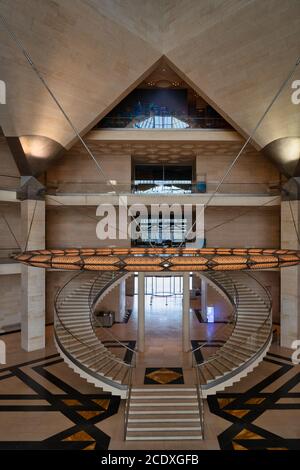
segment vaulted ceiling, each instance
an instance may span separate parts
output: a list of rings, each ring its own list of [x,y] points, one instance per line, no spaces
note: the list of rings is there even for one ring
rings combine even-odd
[[[245,136],[249,135],[257,122],[300,54],[300,0],[151,0],[13,0],[0,0],[0,12],[31,56],[41,73],[80,132],[84,133],[155,69],[157,63],[163,55],[174,70],[237,129]],[[50,159],[63,148],[69,148],[74,141],[74,133],[0,21],[0,79],[7,83],[7,105],[0,105],[0,123],[6,136],[20,136],[25,153],[32,158]],[[300,105],[292,104],[290,81],[254,138],[257,148],[261,148],[278,138],[300,136]],[[300,68],[294,78],[300,79]],[[44,138],[52,139],[46,145]]]

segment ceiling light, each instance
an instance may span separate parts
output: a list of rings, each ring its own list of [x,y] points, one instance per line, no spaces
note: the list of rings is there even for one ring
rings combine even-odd
[[[199,249],[195,248],[122,248],[85,248],[33,250],[16,255],[14,259],[25,264],[37,267],[71,270],[126,271],[214,271],[253,270],[258,269],[278,268],[300,264],[300,251],[295,250],[250,248],[246,249],[212,248]]]

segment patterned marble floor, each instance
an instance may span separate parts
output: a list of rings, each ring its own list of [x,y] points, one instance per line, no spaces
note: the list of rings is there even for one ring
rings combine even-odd
[[[47,327],[47,344],[45,350],[27,353],[20,349],[20,333],[9,334],[0,337],[6,341],[8,364],[0,368],[0,449],[22,448],[29,449],[181,449],[229,449],[236,450],[259,449],[300,449],[300,366],[294,366],[290,359],[291,351],[273,345],[264,361],[251,374],[223,392],[209,398],[205,404],[205,440],[198,442],[123,442],[123,429],[124,403],[118,398],[102,392],[76,375],[58,356],[53,343],[52,328]],[[171,362],[162,364],[140,362],[137,371],[140,376],[140,384],[144,381],[146,367],[175,366],[168,351],[174,344],[174,339],[165,334],[168,324],[166,319],[161,324],[161,335],[165,335],[164,340],[164,361],[169,358]],[[127,341],[135,340],[132,336],[133,326],[128,328],[124,325],[118,325],[122,330],[124,342],[128,331]],[[185,364],[180,364],[183,368],[185,382],[189,380]],[[216,342],[212,341],[208,348],[214,348]],[[157,334],[155,351],[158,346]]]

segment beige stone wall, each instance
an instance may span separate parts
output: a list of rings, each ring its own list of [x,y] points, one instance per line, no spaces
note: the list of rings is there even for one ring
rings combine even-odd
[[[88,247],[111,246],[129,246],[130,242],[129,240],[110,239],[104,240],[99,240],[96,235],[96,227],[101,217],[96,217],[96,207],[88,207],[74,208],[64,206],[66,207],[52,207],[47,209],[46,224],[46,234],[47,246],[48,248],[71,247]],[[112,223],[110,227],[115,227]]]
[[[18,177],[19,173],[11,153],[6,142],[5,138],[0,136],[0,175],[4,175]],[[4,176],[0,176],[0,189],[15,189],[19,183],[19,179],[15,178],[12,178]]]
[[[105,0],[39,2],[32,0],[1,0],[1,9],[9,24],[25,44],[40,69],[80,132],[105,113],[149,70],[162,55],[166,55],[179,71],[182,77],[192,83],[200,94],[205,97],[236,125],[249,135],[291,68],[299,53],[300,2],[296,0],[241,1],[183,0]],[[6,31],[2,28],[0,35],[2,78],[8,85],[8,98],[9,108],[2,118],[5,133],[24,135],[45,135],[67,146],[74,137],[73,131],[39,82],[21,56],[16,61],[16,49]],[[256,142],[262,147],[275,139],[289,135],[297,135],[299,130],[299,112],[290,99],[290,88],[288,85],[255,135]]]
[[[96,304],[96,311],[104,311],[106,312],[111,311],[115,313],[114,319],[116,322],[123,321],[125,313],[126,301],[124,288],[121,288],[121,285],[117,285],[112,291],[107,294],[101,302]]]
[[[215,317],[215,321],[218,322],[227,321],[230,317],[232,309],[231,309],[230,305],[213,287],[208,284],[207,289],[207,306],[214,306]]]
[[[160,18],[160,14],[150,1],[142,2],[135,0],[135,5],[140,4],[138,16],[131,1],[113,2],[105,2],[106,8],[102,11],[102,2],[75,2],[71,0],[60,2],[43,2],[16,0],[12,6],[11,0],[5,0],[1,5],[1,13],[6,17],[9,24],[23,41],[52,89],[80,132],[98,120],[102,114],[106,114],[117,101],[123,97],[160,57],[161,53],[147,40],[156,36],[158,25],[157,21],[150,22],[150,18]],[[16,49],[6,31],[2,28],[0,32],[0,54],[3,65],[1,69],[1,79],[7,83],[7,111],[1,110],[3,114],[1,121],[5,133],[9,135],[41,135],[51,138],[66,147],[74,138],[74,132],[55,104],[22,56],[16,59]],[[127,15],[127,4],[130,11]],[[148,28],[153,28],[151,34]]]
[[[0,202],[0,214],[3,214],[10,226],[18,241],[21,245],[21,214],[20,205],[15,203],[4,202]],[[14,250],[18,250],[18,247],[7,225],[1,216],[0,218],[0,240],[1,256]]]
[[[249,135],[294,64],[299,52],[300,2],[292,0],[283,1],[277,0],[262,1],[258,0],[247,1],[235,0],[228,1],[196,0],[167,0],[165,12],[166,32],[164,36],[164,48],[166,56],[175,64],[181,76],[195,86],[200,95],[205,98],[236,126]],[[261,147],[280,137],[299,135],[299,111],[291,100],[290,85],[285,87],[279,98],[254,136],[254,140]]]
[[[226,247],[279,247],[280,241],[280,215],[278,206],[272,207],[249,208],[241,207],[208,207],[205,212],[205,223],[207,242],[207,246]],[[96,217],[96,207],[48,207],[47,212],[46,236],[48,248],[71,247],[76,246],[80,247],[118,246],[129,246],[129,240],[99,240],[96,236],[96,226],[101,217]]]
[[[1,275],[0,278],[0,328],[20,324],[21,318],[21,278],[20,274],[15,274],[11,275]]]
[[[126,144],[126,141],[115,143],[113,141],[108,144],[99,140],[89,140],[89,144],[94,156],[103,170],[103,174],[98,170],[94,162],[81,145],[77,144],[50,168],[47,173],[47,185],[50,190],[62,192],[106,192],[112,190],[111,186],[105,184],[105,181],[113,181],[118,192],[130,191],[131,177],[131,159],[135,159],[135,154],[139,155],[140,149],[135,147],[132,143]],[[270,186],[279,182],[280,176],[276,168],[250,145],[232,171],[220,189],[221,192],[236,193],[267,193],[271,190]],[[240,149],[242,143],[230,142],[216,142],[203,142],[191,150],[191,158],[196,160],[195,181],[201,181],[204,177],[207,182],[207,191],[213,191]],[[148,151],[155,151],[153,139],[143,146],[144,158],[147,162]],[[170,141],[173,145],[168,149],[170,153],[170,161],[172,161],[172,152],[182,151],[180,143],[177,144],[170,136]],[[156,149],[158,154],[162,150]],[[188,152],[184,147],[183,151]]]
[[[207,246],[212,247],[258,247],[279,248],[280,244],[280,209],[276,206],[272,207],[247,208],[243,207],[208,207],[205,211],[205,223]]]
[[[92,148],[93,154],[102,169],[103,174],[98,170],[96,164],[88,154],[84,148],[77,144],[60,159],[56,164],[51,167],[47,173],[47,186],[51,189],[57,189],[64,192],[103,192],[112,191],[112,187],[105,184],[109,180],[124,190],[130,190],[131,180],[131,155],[125,153],[113,155],[102,153],[101,144],[97,142]]]
[[[266,159],[252,148],[240,157],[233,169],[220,188],[220,192],[227,193],[227,192],[242,193],[263,193],[268,192],[270,184],[274,184],[280,180],[280,175],[276,168]],[[206,179],[208,192],[213,191],[223,176],[225,171],[230,165],[237,154],[237,151],[222,152],[222,147],[217,151],[213,155],[204,151],[196,157],[196,165],[197,181],[201,180],[204,175]]]

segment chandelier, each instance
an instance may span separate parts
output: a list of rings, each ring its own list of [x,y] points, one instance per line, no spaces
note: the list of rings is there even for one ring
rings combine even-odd
[[[200,249],[194,248],[69,248],[67,249],[49,249],[27,251],[13,257],[14,259],[24,264],[36,267],[66,270],[80,270],[97,271],[160,272],[167,271],[171,272],[188,271],[227,271],[278,268],[300,264],[300,251],[283,249],[237,248],[204,248]]]

